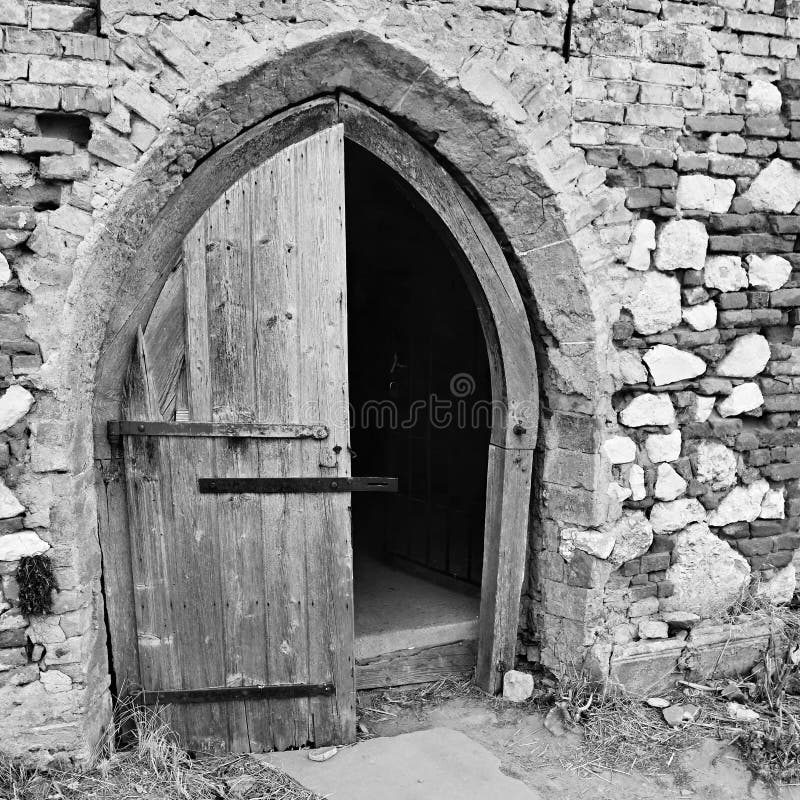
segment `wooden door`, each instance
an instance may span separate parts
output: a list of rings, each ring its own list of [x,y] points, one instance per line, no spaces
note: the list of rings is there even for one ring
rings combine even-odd
[[[343,125],[337,125],[294,144],[243,176],[209,208],[184,240],[182,254],[144,330],[140,330],[129,377],[120,432],[124,443],[142,690],[145,702],[169,703],[170,720],[189,749],[259,751],[353,740],[355,723],[350,496],[346,491],[257,494],[235,488],[215,493],[200,492],[201,482],[269,478],[347,478],[349,474],[343,155]]]

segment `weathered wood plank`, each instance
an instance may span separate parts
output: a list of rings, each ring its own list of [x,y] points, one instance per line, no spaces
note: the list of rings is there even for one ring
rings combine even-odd
[[[158,405],[159,414],[162,419],[169,420],[174,418],[177,385],[179,374],[183,365],[185,348],[185,315],[184,280],[182,263],[178,261],[167,279],[144,329],[144,342],[149,358],[150,378]]]
[[[256,419],[252,271],[253,250],[256,245],[251,236],[249,210],[251,206],[252,180],[249,174],[232,186],[205,214],[202,221],[206,228],[207,309],[211,406],[213,419],[218,423],[238,424]],[[213,530],[221,556],[221,599],[226,685],[243,685],[266,682],[266,659],[264,650],[265,602],[264,576],[260,566],[263,560],[263,541],[261,511],[259,499],[245,494],[217,499],[212,505],[215,515]],[[263,719],[268,718],[269,700],[229,702],[226,707],[229,723],[228,749],[235,751],[263,751]],[[214,474],[219,477],[243,477],[255,475],[258,467],[257,445],[254,441],[215,438],[212,443]]]
[[[475,668],[477,645],[476,641],[462,641],[455,643],[426,648],[416,648],[389,653],[366,661],[357,661],[355,668],[356,689],[360,690],[407,685],[435,681],[450,677],[467,675]]]
[[[138,661],[140,666],[140,682],[143,688],[175,688],[180,685],[177,646],[172,634],[174,629],[172,589],[169,580],[167,529],[168,525],[164,504],[164,452],[157,441],[127,437],[124,442],[128,505],[131,523],[130,551],[136,612]],[[148,372],[146,344],[139,328],[136,350],[131,362],[127,384],[124,412],[146,419],[159,415],[158,404]]]

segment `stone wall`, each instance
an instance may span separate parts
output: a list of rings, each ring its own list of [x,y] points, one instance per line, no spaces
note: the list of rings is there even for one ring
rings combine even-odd
[[[697,5],[669,0],[577,1],[571,59],[560,56],[566,6],[561,0],[495,0],[398,4],[376,0],[313,2],[265,0],[109,0],[96,4],[0,0],[0,192],[0,378],[0,471],[0,695],[4,750],[46,761],[59,753],[84,757],[108,716],[108,679],[94,478],[109,452],[90,420],[105,329],[148,288],[128,267],[158,211],[200,159],[266,116],[316,94],[345,89],[382,108],[430,145],[477,196],[503,242],[531,311],[542,370],[541,462],[521,620],[520,655],[558,668],[588,659],[599,672],[628,681],[630,664],[711,667],[716,641],[738,638],[758,652],[758,624],[718,627],[723,615],[751,580],[779,602],[792,593],[800,502],[800,256],[797,235],[800,230],[800,7],[797,0],[731,0]],[[29,620],[19,613],[14,575],[20,556],[40,552],[52,557],[59,585],[52,616]]]

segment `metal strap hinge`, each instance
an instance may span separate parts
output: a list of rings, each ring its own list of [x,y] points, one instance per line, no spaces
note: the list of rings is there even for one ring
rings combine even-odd
[[[322,683],[320,684],[285,684],[204,688],[176,690],[143,690],[138,696],[138,701],[145,705],[189,704],[252,699],[291,699],[301,697],[330,696],[335,694],[335,683]]]
[[[269,478],[198,478],[199,492],[205,494],[235,494],[244,493],[267,494],[317,493],[328,492],[385,492],[396,493],[398,489],[398,479],[393,477],[336,477],[330,478],[312,477],[273,477]]]

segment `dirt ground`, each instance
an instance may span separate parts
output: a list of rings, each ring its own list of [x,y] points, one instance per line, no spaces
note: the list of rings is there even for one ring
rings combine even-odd
[[[383,702],[376,696],[370,703],[378,711],[362,711],[362,719],[370,735],[390,736],[433,727],[448,727],[462,732],[487,748],[500,758],[503,772],[528,784],[550,800],[636,800],[671,800],[675,798],[702,798],[706,800],[765,800],[769,798],[800,800],[800,786],[774,790],[754,778],[739,757],[735,746],[715,739],[703,739],[700,745],[680,754],[664,767],[662,775],[643,774],[634,768],[628,772],[610,771],[597,762],[589,764],[578,733],[555,737],[544,727],[544,714],[527,708],[491,703],[475,697],[460,697],[429,705],[405,705],[395,702]]]

